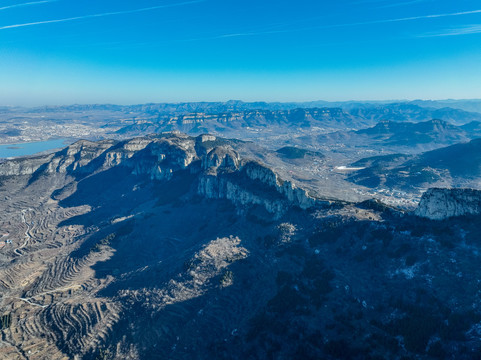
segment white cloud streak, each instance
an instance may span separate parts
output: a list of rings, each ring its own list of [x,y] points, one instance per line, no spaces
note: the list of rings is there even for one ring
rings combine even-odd
[[[42,0],[40,1],[36,1],[24,3],[16,4],[0,7],[0,11],[1,11],[13,8],[28,6],[46,3],[49,3],[54,2],[59,0]]]
[[[405,6],[417,4],[426,2],[428,0],[411,0],[413,1],[408,1],[393,3],[389,3],[382,6],[379,7],[381,8],[388,8]]]
[[[481,8],[476,10],[450,13],[438,14],[424,15],[409,17],[398,18],[377,20],[362,22],[338,24],[324,25],[315,26],[293,29],[279,30],[275,30],[259,32],[250,32],[226,34],[204,39],[217,39],[234,37],[249,36],[263,35],[287,33],[306,31],[318,29],[324,29],[368,25],[388,23],[402,22],[419,20],[430,19],[459,16],[477,14],[481,14]],[[198,41],[203,39],[194,39]]]
[[[468,25],[460,27],[448,29],[443,30],[437,33],[426,34],[419,36],[422,37],[436,37],[457,36],[464,35],[477,34],[481,33],[481,24],[475,24],[473,25]]]
[[[378,8],[385,8],[402,6],[425,2],[430,2],[433,0],[406,0],[402,1],[394,2],[391,0],[358,0],[360,1],[355,1],[350,4],[357,5],[366,5],[370,4],[373,5]]]
[[[137,9],[94,14],[66,18],[49,20],[26,23],[14,24],[10,25],[0,26],[0,30],[34,26],[46,24],[59,23],[81,20],[86,19],[98,18],[108,16],[128,14],[143,12],[160,9],[174,7],[182,6],[199,3],[206,1],[207,0],[194,0],[178,3],[168,4],[149,7]]]
[[[460,12],[450,13],[438,14],[426,15],[410,17],[383,20],[361,23],[358,24],[370,24],[381,23],[396,22],[407,21],[425,19],[441,18],[446,17],[459,16],[475,14],[479,14],[481,13],[481,9],[479,10],[475,10]]]

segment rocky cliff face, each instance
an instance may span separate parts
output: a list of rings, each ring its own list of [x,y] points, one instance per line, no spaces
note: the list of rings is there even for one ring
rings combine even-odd
[[[281,217],[289,207],[294,206],[306,209],[313,207],[320,202],[309,195],[306,190],[297,187],[289,181],[284,181],[278,177],[276,173],[269,168],[255,161],[241,161],[238,154],[231,148],[221,147],[215,147],[205,157],[203,163],[203,173],[199,180],[198,193],[208,198],[227,199],[241,207],[253,205],[260,205],[276,217]]]
[[[197,175],[195,190],[199,195],[214,199],[227,199],[236,205],[240,210],[246,210],[252,206],[261,206],[277,217],[281,216],[292,206],[308,209],[321,203],[304,190],[287,181],[280,179],[275,172],[258,162],[242,159],[229,142],[209,135],[202,135],[195,138],[180,134],[167,134],[162,136],[142,137],[119,142],[109,140],[94,142],[82,140],[54,154],[37,158],[27,158],[10,161],[0,164],[0,175],[8,176],[19,175],[33,175],[36,179],[40,176],[55,173],[66,174],[80,179],[93,174],[120,166],[126,168],[133,176],[146,176],[152,180],[169,180],[179,171],[187,169],[193,174]]]
[[[348,127],[352,125],[353,120],[351,116],[340,108],[314,108],[310,109],[276,110],[251,110],[235,112],[215,113],[210,113],[198,112],[187,114],[182,114],[177,116],[167,115],[160,115],[157,120],[151,121],[141,121],[118,130],[118,133],[124,135],[126,134],[133,135],[149,132],[160,132],[168,130],[177,130],[190,133],[211,132],[221,129],[226,130],[231,129],[243,129],[246,127],[254,127],[279,126],[296,128],[300,126],[320,126],[324,127],[328,124],[336,128]]]
[[[0,164],[0,176],[14,176],[31,175],[37,171],[42,165],[50,161],[53,157],[53,155],[48,155],[46,156],[41,156],[29,158],[15,159],[9,160],[4,162]]]
[[[58,173],[76,176],[84,176],[118,166],[129,167],[134,175],[147,175],[152,179],[160,180],[171,177],[174,171],[186,168],[197,156],[194,148],[195,142],[192,138],[179,134],[174,136],[156,137],[142,137],[119,142],[108,140],[96,142],[81,140],[51,155],[32,158],[23,158],[5,162],[0,165],[0,176],[35,175]]]
[[[448,189],[432,188],[425,192],[422,197],[419,205],[415,212],[417,216],[428,218],[434,220],[443,220],[448,218],[457,216],[481,214],[481,191],[470,189]]]
[[[112,147],[116,142],[111,140],[95,142],[85,140],[81,140],[53,154],[41,156],[27,157],[10,160],[0,164],[0,176],[11,176],[32,175],[38,172],[45,173],[66,173],[80,170],[88,165],[93,160],[98,158],[106,150]]]

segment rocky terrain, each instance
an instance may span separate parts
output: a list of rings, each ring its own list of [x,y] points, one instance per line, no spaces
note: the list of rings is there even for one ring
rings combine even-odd
[[[274,151],[260,150],[256,144],[204,135],[196,137],[175,133],[120,140],[80,141],[53,154],[10,160],[0,164],[0,296],[1,335],[0,357],[8,359],[296,359],[426,359],[443,358],[472,359],[481,356],[481,316],[479,255],[481,251],[478,193],[470,190],[429,190],[416,213],[389,206],[377,200],[354,196],[356,185],[351,190],[335,171],[328,178],[307,179],[309,172],[295,174],[291,171],[308,165],[321,168],[329,159],[317,151],[286,147]],[[397,155],[388,160],[402,162],[411,156]],[[385,159],[369,159],[362,164],[368,167]],[[420,155],[431,160],[434,155]]]
[[[434,220],[444,220],[451,217],[458,217],[468,215],[477,215],[481,214],[481,191],[472,189],[443,189],[433,188],[425,192],[418,207],[415,212],[417,216],[424,217]]]

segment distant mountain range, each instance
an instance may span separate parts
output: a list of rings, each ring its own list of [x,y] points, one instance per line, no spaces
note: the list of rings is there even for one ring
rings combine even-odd
[[[357,117],[368,119],[378,122],[383,120],[400,121],[424,121],[432,119],[438,119],[448,121],[454,124],[461,125],[465,124],[471,121],[476,121],[481,120],[479,113],[465,111],[448,107],[436,108],[424,107],[410,103],[393,103],[395,104],[390,104],[356,108],[349,110],[349,113]]]
[[[481,176],[481,139],[476,139],[466,143],[461,143],[416,155],[411,156],[399,154],[363,159],[352,164],[353,166],[366,168],[358,171],[349,178],[354,183],[370,187],[405,188],[403,189],[424,188],[433,186],[452,187],[467,186],[480,189],[481,184],[478,180]]]
[[[471,112],[481,112],[481,100],[477,99],[473,99],[469,100],[439,100],[435,101],[431,100],[416,100],[409,103],[423,107],[438,108],[443,108],[448,107],[450,108],[463,110]]]
[[[317,143],[323,145],[334,144],[341,144],[346,147],[358,148],[361,147],[380,149],[388,149],[391,151],[397,151],[411,153],[417,153],[434,149],[454,144],[460,142],[466,142],[481,136],[481,122],[474,121],[462,126],[457,126],[443,120],[435,119],[416,123],[412,122],[381,121],[373,127],[365,128],[360,130],[342,131],[319,135],[313,138],[308,136],[300,139],[301,143],[303,141],[312,145]]]
[[[368,125],[368,123],[338,108],[324,108],[300,109],[290,110],[249,110],[236,112],[216,113],[191,113],[177,116],[169,115],[159,115],[157,119],[149,121],[140,121],[116,131],[119,134],[131,136],[148,132],[159,132],[176,130],[190,134],[211,133],[234,133],[254,131],[284,132],[290,129],[311,129],[315,128],[327,130],[349,128]]]
[[[358,108],[347,110],[340,108],[298,108],[291,110],[243,110],[235,112],[216,112],[217,109],[205,109],[206,112],[199,112],[180,115],[171,115],[177,111],[164,115],[159,111],[158,117],[147,120],[136,121],[132,124],[124,127],[117,131],[118,134],[131,136],[154,132],[159,132],[177,130],[191,134],[210,133],[227,133],[234,136],[239,136],[242,131],[259,129],[282,133],[289,129],[308,129],[312,130],[321,129],[327,132],[335,130],[360,129],[374,125],[380,121],[415,122],[438,119],[459,125],[463,125],[475,121],[481,121],[481,114],[448,108],[440,109],[426,109],[415,105],[403,104],[392,104],[367,108]]]
[[[246,102],[239,100],[231,100],[224,102],[192,102],[170,103],[152,103],[133,105],[97,104],[85,104],[50,106],[42,106],[29,109],[34,112],[55,111],[86,111],[93,110],[126,111],[140,111],[154,113],[179,113],[202,112],[223,112],[253,110],[290,110],[298,108],[307,108],[338,107],[345,110],[377,108],[389,106],[416,106],[421,108],[432,109],[452,108],[469,112],[481,112],[481,99],[471,99],[467,100],[416,100],[412,101],[400,100],[366,101],[321,101],[323,100],[304,102]],[[16,107],[0,106],[0,111],[8,111],[14,109],[23,109],[20,107]]]

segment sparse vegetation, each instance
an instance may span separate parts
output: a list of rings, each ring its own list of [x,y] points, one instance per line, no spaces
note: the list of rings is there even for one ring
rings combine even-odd
[[[100,349],[96,357],[95,356],[95,360],[113,360],[114,358],[114,354],[108,349]]]
[[[9,313],[0,316],[0,329],[6,329],[10,327],[12,318],[11,317],[11,313]]]
[[[222,275],[220,279],[220,283],[222,287],[226,287],[232,285],[234,281],[234,275],[232,271],[228,270],[222,274]]]
[[[91,251],[94,252],[99,252],[101,251],[103,247],[110,246],[112,241],[115,239],[116,235],[115,233],[111,233],[97,242],[92,248]]]

